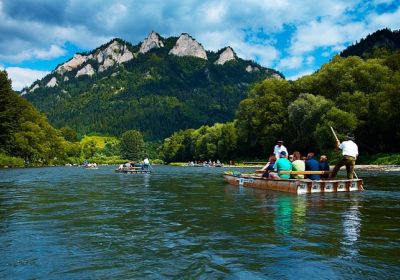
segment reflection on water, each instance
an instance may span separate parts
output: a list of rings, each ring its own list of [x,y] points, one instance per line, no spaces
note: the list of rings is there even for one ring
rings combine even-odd
[[[164,278],[299,279],[319,278],[328,279],[353,279],[378,278],[395,279],[400,273],[399,239],[400,233],[400,192],[397,182],[398,175],[358,173],[364,178],[366,191],[359,193],[339,193],[298,195],[229,186],[222,178],[220,168],[195,168],[155,167],[153,174],[116,174],[111,166],[89,171],[80,168],[0,169],[0,248],[2,255],[0,262],[0,279],[55,278],[70,279],[99,278],[128,279],[134,278],[157,279]]]
[[[350,257],[354,258],[358,256],[358,248],[355,243],[358,241],[360,235],[361,225],[361,220],[360,213],[359,209],[360,207],[357,200],[355,200],[348,210],[344,212],[342,216],[343,218],[343,238],[342,245],[343,249],[347,254]]]

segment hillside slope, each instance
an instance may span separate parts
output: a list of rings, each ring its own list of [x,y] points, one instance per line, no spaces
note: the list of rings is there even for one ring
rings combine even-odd
[[[46,115],[51,123],[57,127],[69,126],[75,129],[81,134],[96,132],[106,134],[119,135],[128,129],[138,129],[150,140],[162,139],[179,129],[196,128],[202,125],[232,120],[239,102],[244,98],[250,85],[268,78],[283,79],[282,75],[276,71],[262,67],[254,62],[238,58],[232,48],[226,47],[217,52],[205,51],[201,44],[187,34],[176,37],[164,38],[152,31],[142,44],[133,45],[120,39],[114,39],[108,43],[88,53],[77,54],[70,60],[59,66],[50,74],[23,90],[22,94]]]
[[[383,29],[375,32],[362,39],[354,44],[350,46],[340,53],[340,56],[344,57],[353,56],[359,56],[365,58],[371,55],[374,49],[381,48],[387,50],[388,52],[392,52],[400,49],[400,30],[391,31],[390,29]]]

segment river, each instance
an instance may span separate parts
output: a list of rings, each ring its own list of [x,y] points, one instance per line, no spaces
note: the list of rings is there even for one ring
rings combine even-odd
[[[225,168],[155,166],[153,174],[116,174],[111,166],[102,166],[97,170],[89,170],[79,167],[62,167],[11,169],[0,169],[0,279],[234,279],[400,279],[400,172],[357,171],[358,176],[363,178],[365,191],[361,192],[300,195],[235,187],[227,184],[221,175]]]

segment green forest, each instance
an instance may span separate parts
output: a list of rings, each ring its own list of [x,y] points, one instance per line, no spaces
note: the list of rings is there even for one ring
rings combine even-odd
[[[253,86],[247,98],[241,101],[237,110],[235,121],[211,126],[203,126],[196,130],[186,130],[175,133],[164,141],[159,150],[160,154],[167,161],[179,161],[213,159],[229,160],[237,158],[266,158],[271,153],[277,139],[284,139],[289,151],[297,150],[306,153],[311,151],[333,154],[335,143],[330,127],[335,127],[341,140],[348,133],[354,133],[361,152],[364,156],[380,154],[384,158],[384,153],[394,153],[400,150],[400,84],[400,52],[391,53],[384,49],[376,48],[367,60],[354,56],[345,58],[336,56],[315,73],[292,82],[284,80],[266,80]],[[391,163],[399,163],[399,156],[391,157]]]

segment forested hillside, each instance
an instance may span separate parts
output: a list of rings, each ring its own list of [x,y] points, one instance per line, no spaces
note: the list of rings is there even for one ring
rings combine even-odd
[[[362,155],[370,154],[400,152],[400,77],[400,52],[389,54],[380,52],[379,57],[364,60],[359,57],[352,56],[345,58],[337,56],[312,75],[305,76],[293,82],[282,80],[266,80],[253,87],[249,96],[240,103],[234,123],[217,124],[211,127],[205,126],[199,129],[178,132],[166,139],[159,151],[166,161],[177,161],[213,159],[224,159],[265,157],[270,154],[277,139],[284,139],[289,151],[298,150],[303,153],[312,152],[333,152],[336,145],[329,126],[335,127],[341,140],[348,133],[354,133]]]
[[[365,58],[369,58],[380,49],[386,52],[392,52],[400,49],[400,30],[396,30],[392,31],[389,29],[383,29],[375,32],[371,34],[345,49],[340,55],[343,57],[354,56],[359,56]]]
[[[134,46],[122,40],[116,39],[88,53],[76,55],[73,59],[59,66],[50,74],[23,91],[24,96],[47,115],[50,122],[56,127],[68,126],[76,130],[81,135],[93,132],[119,136],[125,131],[132,129],[140,130],[147,140],[163,139],[172,133],[181,129],[197,128],[203,125],[211,125],[217,122],[225,122],[233,119],[239,102],[247,96],[248,87],[267,78],[281,79],[282,75],[274,70],[264,68],[254,62],[239,59],[231,48],[225,48],[216,53],[205,51],[200,44],[185,33],[179,37],[163,38],[153,31],[143,43]],[[178,48],[186,43],[185,48]]]

